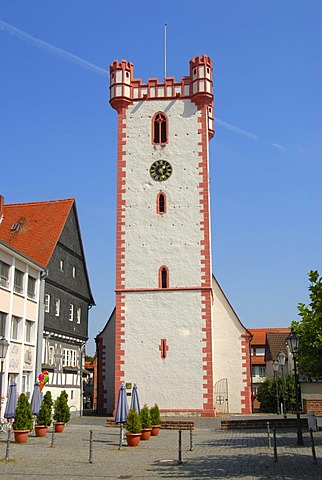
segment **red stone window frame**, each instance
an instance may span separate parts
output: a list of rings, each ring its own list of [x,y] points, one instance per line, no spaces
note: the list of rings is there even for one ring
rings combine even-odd
[[[169,288],[169,269],[165,265],[161,265],[159,269],[159,288],[164,289]]]
[[[167,203],[166,194],[163,192],[159,192],[156,198],[156,210],[157,214],[161,214],[162,215],[167,213]]]
[[[151,133],[152,144],[157,145],[163,145],[168,144],[168,119],[167,115],[163,112],[158,112],[153,116],[152,120],[151,127],[152,132]]]

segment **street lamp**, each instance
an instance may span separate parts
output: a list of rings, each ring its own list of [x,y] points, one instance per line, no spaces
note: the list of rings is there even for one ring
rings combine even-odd
[[[277,373],[278,375],[279,364],[278,360],[274,360],[273,363],[274,376],[276,384],[276,400],[277,404],[276,406],[277,410],[277,414],[281,413],[280,412],[279,407],[279,399],[278,386]]]
[[[281,366],[282,378],[282,395],[283,411],[284,419],[287,419],[286,409],[285,394],[285,389],[284,372],[284,368],[286,356],[283,352],[281,350],[277,357],[278,359],[279,366]]]
[[[292,328],[291,332],[286,339],[289,349],[292,354],[294,363],[295,388],[296,400],[296,405],[297,427],[297,445],[304,445],[301,426],[300,412],[299,397],[299,380],[297,370],[297,356],[299,344],[299,338]]]
[[[1,364],[0,377],[0,419],[1,417],[2,397],[2,389],[3,371],[4,359],[5,359],[9,345],[8,341],[3,337],[0,337],[0,360]]]

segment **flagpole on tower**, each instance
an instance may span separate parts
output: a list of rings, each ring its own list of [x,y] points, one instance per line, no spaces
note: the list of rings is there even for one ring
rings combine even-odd
[[[166,79],[166,45],[167,47],[166,43],[167,29],[167,24],[164,24],[164,79]]]

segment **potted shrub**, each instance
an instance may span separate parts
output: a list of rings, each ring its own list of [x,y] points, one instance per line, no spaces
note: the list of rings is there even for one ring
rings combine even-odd
[[[44,395],[40,410],[36,418],[35,432],[37,437],[42,437],[46,436],[47,430],[51,424],[52,420],[51,416],[53,403],[52,397],[49,391]]]
[[[158,405],[155,403],[153,407],[151,407],[150,412],[151,421],[152,427],[151,436],[156,436],[158,435],[160,430],[161,420],[160,411]]]
[[[26,395],[23,392],[18,399],[17,406],[15,414],[15,418],[13,426],[15,441],[17,443],[26,443],[28,436],[29,432],[33,429],[33,416],[31,406]]]
[[[151,433],[152,429],[152,425],[151,420],[150,411],[146,403],[144,405],[140,412],[141,425],[142,427],[141,434],[142,432],[141,439],[144,440],[149,440]]]
[[[140,415],[133,409],[131,409],[128,414],[126,422],[126,426],[127,434],[126,432],[127,442],[128,446],[134,447],[139,445],[140,440],[141,436],[141,428],[142,428],[141,424]]]
[[[54,403],[54,415],[53,417],[55,421],[54,425],[55,427],[55,432],[60,433],[63,431],[65,425],[70,419],[70,409],[68,405],[68,395],[64,389],[59,396],[57,398]]]

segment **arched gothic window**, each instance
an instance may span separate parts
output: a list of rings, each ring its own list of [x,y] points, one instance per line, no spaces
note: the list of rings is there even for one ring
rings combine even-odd
[[[169,287],[169,271],[167,267],[163,265],[159,269],[159,288],[160,288],[164,289]]]
[[[166,114],[162,113],[163,112],[159,112],[154,115],[154,116],[152,120],[152,132],[153,144],[164,144],[168,143],[168,120]]]
[[[166,194],[163,192],[159,192],[157,196],[156,203],[156,210],[158,214],[165,214],[167,210],[166,198]]]

